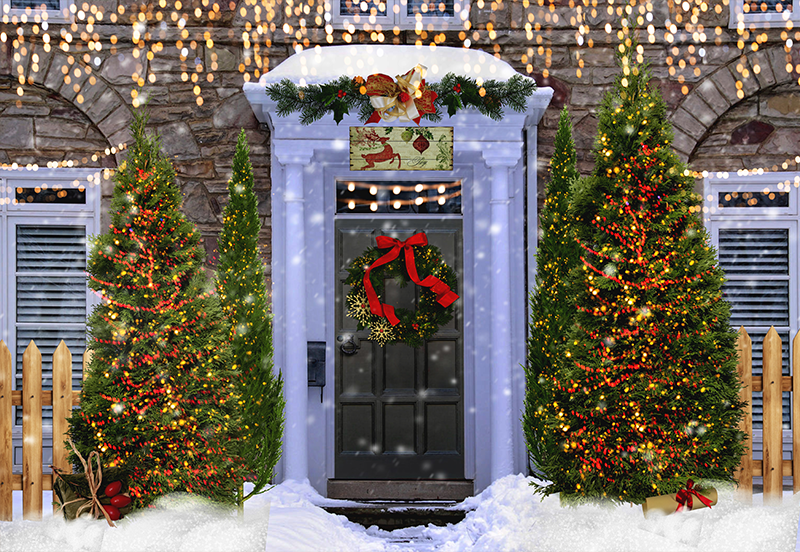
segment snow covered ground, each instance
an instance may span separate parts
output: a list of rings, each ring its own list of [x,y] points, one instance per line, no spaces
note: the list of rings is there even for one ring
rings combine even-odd
[[[235,512],[182,494],[162,498],[154,509],[132,514],[111,529],[104,521],[81,520],[66,522],[48,511],[43,522],[21,521],[21,492],[15,492],[15,522],[0,522],[0,548],[1,552],[24,551],[190,552],[241,551],[299,552],[304,551],[391,551],[408,550],[450,552],[465,550],[500,551],[659,551],[761,551],[788,552],[796,550],[800,498],[786,491],[781,506],[762,506],[761,495],[755,495],[752,506],[737,502],[732,488],[719,488],[719,503],[712,508],[645,520],[639,506],[561,508],[556,496],[540,501],[528,485],[530,479],[519,475],[502,478],[484,492],[462,503],[459,508],[471,510],[463,522],[449,527],[417,527],[388,532],[375,528],[365,529],[340,516],[330,515],[318,506],[342,502],[322,498],[308,485],[289,481],[247,502],[243,521],[238,519]]]

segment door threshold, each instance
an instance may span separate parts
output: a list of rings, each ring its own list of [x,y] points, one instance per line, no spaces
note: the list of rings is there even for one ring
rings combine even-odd
[[[416,501],[461,501],[474,494],[474,482],[469,480],[352,480],[329,479],[327,486],[328,498],[372,501],[381,500]]]

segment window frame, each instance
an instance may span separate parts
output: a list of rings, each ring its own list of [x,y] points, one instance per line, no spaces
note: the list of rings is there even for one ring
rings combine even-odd
[[[33,323],[18,323],[16,319],[16,288],[17,272],[15,251],[16,245],[16,227],[22,225],[84,226],[87,243],[87,263],[91,241],[90,236],[101,233],[101,205],[103,168],[57,168],[53,169],[41,169],[37,171],[0,169],[0,237],[0,292],[0,339],[4,340],[13,355],[15,367],[18,360],[16,352],[17,328],[20,324],[27,326],[37,325]],[[86,204],[43,204],[39,203],[13,204],[16,186],[22,184],[32,187],[45,182],[50,186],[57,183],[70,187],[75,180],[84,184],[86,191]],[[100,298],[86,285],[86,317],[90,314]],[[14,424],[12,428],[12,451],[22,439],[22,427]],[[52,437],[52,426],[43,426],[43,437],[46,444]],[[14,473],[18,473],[21,468],[20,464],[12,461]],[[70,329],[76,329],[73,322]],[[91,174],[92,182],[87,181]]]
[[[352,25],[356,30],[377,31],[376,26],[381,24],[381,32],[387,33],[396,27],[402,30],[414,30],[419,23],[420,30],[431,30],[436,31],[449,30],[458,30],[463,28],[463,22],[469,19],[470,6],[471,0],[454,0],[454,13],[453,17],[440,15],[423,17],[422,15],[418,22],[416,14],[409,16],[407,12],[408,0],[385,0],[387,7],[386,11],[387,15],[373,17],[368,14],[339,14],[339,6],[343,0],[330,0],[325,3],[326,10],[325,15],[326,23],[336,29],[347,29]],[[354,15],[359,15],[359,22],[354,21]],[[398,11],[394,12],[396,6]],[[431,29],[427,25],[432,25]]]
[[[47,15],[47,23],[71,23],[73,19],[73,7],[76,0],[59,0],[60,8],[57,10],[50,9],[44,10]],[[26,15],[30,18],[42,13],[41,8],[31,8],[30,13],[24,8],[11,8],[11,0],[0,0],[0,16],[19,17]]]
[[[788,346],[789,351],[789,373],[793,375],[793,339],[800,329],[800,214],[797,207],[800,202],[800,188],[793,184],[800,182],[800,172],[772,172],[759,175],[710,175],[704,179],[703,187],[704,203],[704,224],[710,235],[711,243],[717,252],[719,251],[719,233],[721,229],[788,229],[789,249],[789,326],[774,326],[779,333],[789,330]],[[766,188],[774,192],[789,190],[789,205],[785,207],[738,207],[718,208],[718,193],[734,191],[741,192],[761,192]],[[793,424],[800,423],[790,407],[790,429],[782,429],[784,453],[792,444]],[[763,429],[753,429],[754,448],[760,449],[763,459]],[[730,280],[741,280],[754,279],[754,275],[730,275]],[[772,280],[784,279],[779,275],[762,275],[757,277]],[[750,334],[750,328],[763,330],[765,326],[744,326]],[[789,187],[779,190],[776,185],[788,182]]]
[[[743,8],[745,0],[731,0],[729,5],[730,9],[730,13],[729,28],[736,29],[740,21],[746,25],[753,24],[757,27],[773,27],[773,24],[779,24],[783,27],[786,21],[790,20],[795,22],[800,21],[800,0],[793,0],[792,9],[788,18],[784,18],[785,11],[780,13],[776,12],[760,13],[745,13]]]

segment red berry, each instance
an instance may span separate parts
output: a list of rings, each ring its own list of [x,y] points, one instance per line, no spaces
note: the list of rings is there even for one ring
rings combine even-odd
[[[403,103],[405,103],[409,101],[410,99],[410,97],[408,93],[404,92],[400,92],[399,96],[398,96],[400,101]]]
[[[118,508],[112,505],[102,505],[111,520],[118,520],[121,514]]]
[[[122,481],[116,481],[107,485],[104,492],[107,497],[112,497],[116,495],[121,491],[122,487]]]
[[[131,498],[125,495],[117,495],[112,497],[110,501],[112,506],[119,508],[123,508],[127,506],[131,503]]]

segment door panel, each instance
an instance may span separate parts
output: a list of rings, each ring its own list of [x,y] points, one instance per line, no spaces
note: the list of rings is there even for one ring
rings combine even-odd
[[[404,219],[336,220],[336,265],[339,269],[336,302],[337,338],[354,332],[360,340],[361,347],[354,355],[345,355],[336,345],[336,434],[335,475],[336,479],[403,479],[407,480],[464,479],[463,355],[461,301],[456,301],[454,319],[417,350],[400,343],[382,347],[368,340],[369,330],[356,331],[357,322],[347,316],[345,299],[350,288],[342,283],[347,276],[346,267],[366,248],[374,245],[376,236],[385,235],[403,240],[423,230],[432,244],[440,248],[446,260],[455,270],[460,282],[462,278],[462,219],[450,218],[439,220]],[[420,287],[412,283],[401,289],[393,280],[386,280],[384,301],[398,308],[415,309]]]

